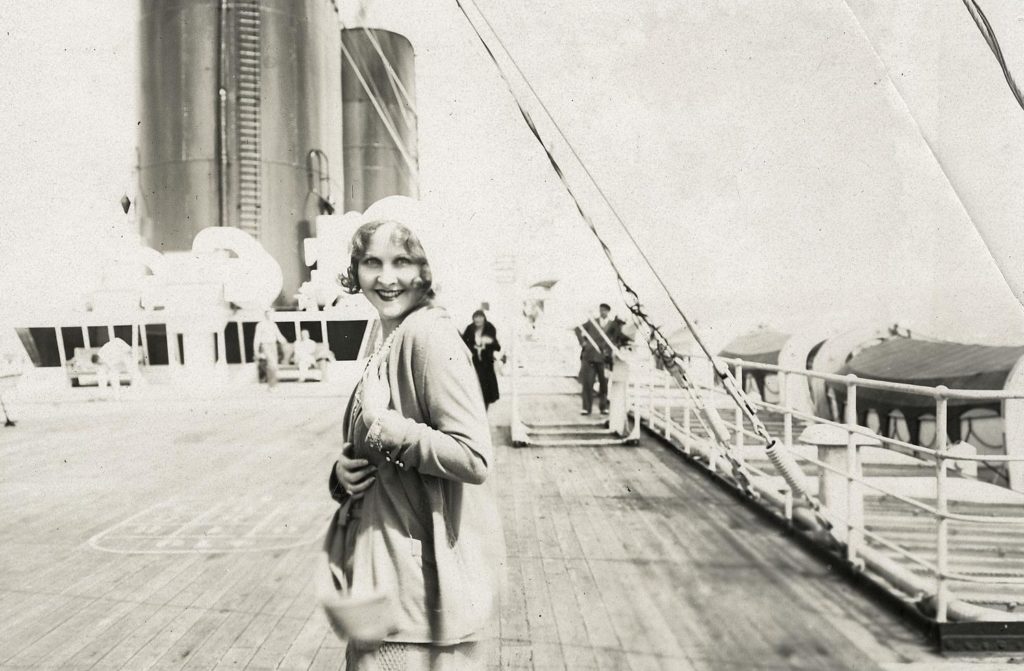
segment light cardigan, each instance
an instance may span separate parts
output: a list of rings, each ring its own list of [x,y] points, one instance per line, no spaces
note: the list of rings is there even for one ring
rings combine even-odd
[[[353,596],[382,588],[397,595],[400,631],[386,640],[447,645],[481,638],[496,607],[503,577],[504,543],[492,482],[493,450],[485,408],[469,352],[445,310],[435,307],[422,307],[406,317],[388,355],[388,376],[391,392],[390,409],[381,414],[383,445],[392,452],[397,447],[403,467],[388,462],[365,443],[366,429],[358,412],[352,417],[352,400],[345,416],[345,436],[354,443],[356,457],[368,459],[377,466],[376,481],[355,504],[345,535],[349,556],[345,562]],[[331,493],[340,502],[347,500],[332,470]]]

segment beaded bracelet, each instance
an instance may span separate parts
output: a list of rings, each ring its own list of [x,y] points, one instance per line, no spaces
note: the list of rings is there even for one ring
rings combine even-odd
[[[388,463],[394,463],[400,468],[405,468],[404,463],[397,459],[393,460],[386,448],[381,437],[383,429],[382,417],[378,416],[372,423],[367,433],[367,443],[370,448],[384,454],[385,458]]]

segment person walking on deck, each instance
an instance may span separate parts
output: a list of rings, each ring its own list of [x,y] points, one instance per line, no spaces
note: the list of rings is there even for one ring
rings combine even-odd
[[[324,544],[333,569],[336,593],[323,602],[336,633],[347,638],[346,670],[372,669],[485,669],[487,658],[485,646],[497,604],[504,555],[503,539],[493,486],[494,455],[484,401],[470,356],[447,312],[435,302],[441,261],[429,262],[436,248],[423,244],[423,234],[430,231],[416,201],[395,195],[369,207],[352,239],[349,270],[339,279],[349,293],[362,293],[379,314],[383,340],[351,397],[343,422],[344,445],[328,478],[331,495],[341,505]],[[364,604],[375,595],[390,603],[389,615],[358,618],[392,625],[376,640],[359,640],[345,631],[344,604]]]
[[[260,381],[266,381],[269,389],[274,389],[278,381],[278,368],[280,355],[278,345],[282,345],[288,342],[273,319],[271,310],[265,310],[263,319],[256,325],[253,342],[253,350],[257,360],[260,374]]]
[[[486,407],[498,400],[500,396],[497,378],[495,370],[495,353],[501,350],[501,346],[497,339],[495,326],[487,320],[484,310],[478,310],[473,313],[472,323],[467,326],[462,334],[462,338],[472,354],[472,360],[481,389]]]
[[[312,339],[309,331],[303,328],[300,333],[300,337],[294,344],[294,361],[298,370],[298,381],[303,383],[316,365],[316,352],[318,343]]]
[[[576,327],[574,331],[581,348],[580,358],[581,362],[580,373],[582,406],[581,415],[590,415],[593,409],[594,393],[594,382],[598,382],[598,404],[601,414],[608,414],[608,387],[607,370],[612,364],[613,350],[610,343],[616,342],[621,334],[619,326],[621,322],[610,317],[611,307],[603,302],[599,307],[599,318],[591,319]]]

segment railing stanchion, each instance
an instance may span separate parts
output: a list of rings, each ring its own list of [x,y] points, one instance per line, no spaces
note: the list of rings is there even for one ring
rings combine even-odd
[[[847,559],[851,564],[856,563],[858,551],[862,536],[861,527],[864,521],[863,514],[863,502],[861,486],[857,480],[861,475],[859,448],[857,436],[853,431],[857,424],[857,386],[853,381],[847,381],[847,396],[845,412],[845,421],[847,433],[846,473],[847,491],[847,503],[846,508],[847,518],[845,522],[847,529]]]
[[[654,372],[649,365],[647,372],[647,415],[649,428],[653,431],[655,430],[655,424],[654,420],[655,412],[654,394],[655,388],[655,379]]]
[[[671,440],[671,398],[670,400],[672,376],[667,369],[663,370],[664,386],[664,419],[663,432],[666,439]]]
[[[788,393],[787,389],[788,379],[788,373],[782,372],[778,372],[777,377],[779,388],[779,404],[784,408],[783,425],[783,444],[788,449],[792,449],[793,445],[793,416],[788,401]]]
[[[935,423],[936,439],[936,508],[937,512],[936,539],[936,622],[946,622],[949,596],[947,592],[946,577],[948,570],[948,535],[947,466],[946,456],[948,439],[947,433],[948,401],[945,395],[947,389],[944,385],[937,387]]]
[[[744,416],[742,410],[738,404],[734,410],[735,422],[735,447],[740,451],[744,446],[744,424],[743,426]],[[737,383],[741,391],[745,391],[743,372],[743,367],[736,364],[735,372]]]

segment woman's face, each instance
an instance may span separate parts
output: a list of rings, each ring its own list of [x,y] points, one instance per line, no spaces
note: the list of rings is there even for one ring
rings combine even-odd
[[[485,319],[483,316],[478,315],[473,317],[473,322],[476,328],[480,328],[484,327]]]
[[[421,265],[412,258],[403,245],[395,243],[393,236],[396,227],[392,224],[383,224],[373,233],[365,253],[358,266],[357,273],[359,287],[379,314],[382,321],[401,319],[421,302],[424,292],[421,286]]]

